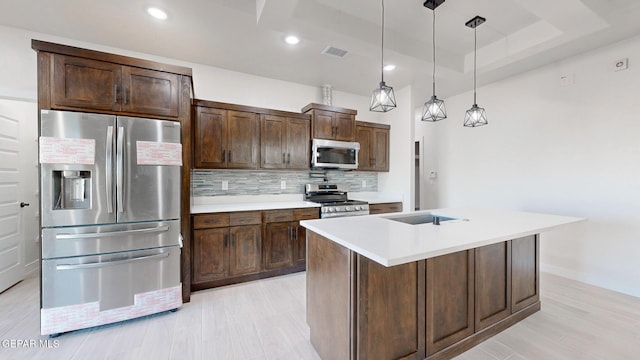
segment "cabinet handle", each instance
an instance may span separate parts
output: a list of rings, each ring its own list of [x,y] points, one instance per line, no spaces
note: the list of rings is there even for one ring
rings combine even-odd
[[[231,237],[231,246],[235,248],[235,234],[232,234]]]
[[[127,103],[127,88],[123,88],[123,101],[126,106]]]
[[[226,248],[228,243],[228,234],[224,234],[223,239],[223,247]]]
[[[298,240],[299,236],[299,226],[296,225],[295,232],[295,239]]]
[[[292,239],[292,227],[290,226],[288,226],[288,240],[291,241]]]
[[[282,163],[284,164],[286,163],[285,156],[286,158],[286,154],[284,152],[282,155]]]
[[[337,126],[332,126],[332,136],[335,137],[337,133]]]
[[[225,163],[226,161],[226,151],[227,150],[223,149],[222,156],[222,162]]]
[[[113,103],[116,104],[117,102],[118,85],[116,84],[114,84],[114,90],[113,99]]]
[[[288,153],[287,158],[287,164],[289,164],[292,162],[290,161],[291,159],[290,153]]]
[[[232,153],[230,149],[228,152],[228,162],[232,162]]]

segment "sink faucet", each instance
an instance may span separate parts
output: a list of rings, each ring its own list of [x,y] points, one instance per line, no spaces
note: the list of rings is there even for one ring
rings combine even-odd
[[[433,225],[440,225],[440,217],[438,216],[434,216],[433,219]]]

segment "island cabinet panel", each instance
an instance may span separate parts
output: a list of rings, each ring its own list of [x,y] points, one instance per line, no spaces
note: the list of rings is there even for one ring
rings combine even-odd
[[[357,340],[356,359],[389,359],[412,358],[419,359],[424,358],[424,341],[423,334],[419,329],[424,326],[424,297],[418,294],[424,290],[424,261],[416,262],[390,267],[385,267],[361,255],[357,255],[357,305],[357,328],[356,332]]]
[[[505,318],[511,314],[511,241],[507,241],[481,247],[475,249],[475,331],[478,331],[491,325]]]
[[[352,326],[354,304],[352,299],[355,293],[352,281],[353,264],[355,263],[355,255],[346,248],[324,238],[313,232],[309,232],[307,242],[308,259],[307,264],[307,307],[307,323],[310,328],[310,341],[322,359],[353,359],[355,354],[355,346],[350,342],[354,335]]]
[[[445,348],[473,334],[475,329],[474,306],[474,266],[475,254],[473,249],[435,257],[426,260],[426,344],[427,356],[432,355]]]
[[[511,300],[512,312],[517,312],[539,301],[539,239],[537,235],[532,235],[525,237],[512,240],[512,296]]]

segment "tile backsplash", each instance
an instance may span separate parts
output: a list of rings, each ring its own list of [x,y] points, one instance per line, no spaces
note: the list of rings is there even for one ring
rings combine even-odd
[[[311,183],[323,183],[325,175],[329,183],[347,184],[350,192],[371,191],[378,191],[378,174],[374,172],[346,171],[288,171],[246,170],[192,170],[191,183],[192,196],[196,197],[209,196],[287,194],[304,194],[304,184]],[[228,190],[222,190],[223,181],[228,181]],[[285,182],[286,188],[282,189],[282,182]]]

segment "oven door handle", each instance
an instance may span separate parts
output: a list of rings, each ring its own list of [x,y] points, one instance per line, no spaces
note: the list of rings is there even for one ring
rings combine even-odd
[[[56,234],[56,240],[69,239],[78,239],[95,238],[106,237],[119,236],[133,234],[147,233],[164,232],[169,230],[169,225],[152,228],[139,229],[120,231],[99,233],[69,234]]]
[[[157,259],[169,257],[170,252],[144,256],[121,260],[97,262],[81,264],[61,264],[56,266],[56,270],[71,270],[93,268],[97,268],[107,266],[118,265],[130,263],[139,261]]]

